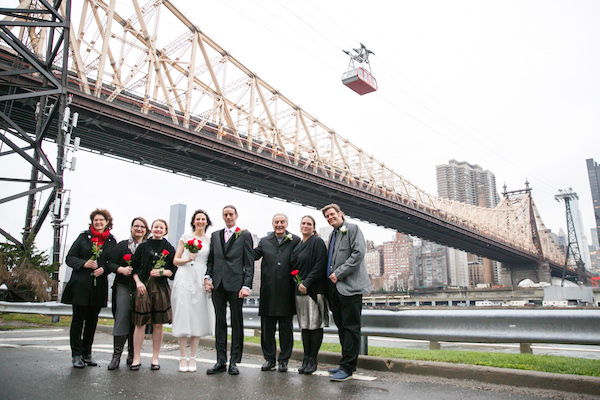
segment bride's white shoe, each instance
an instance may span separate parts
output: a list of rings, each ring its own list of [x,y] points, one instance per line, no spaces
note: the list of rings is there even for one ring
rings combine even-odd
[[[188,360],[189,365],[188,370],[190,372],[196,372],[197,370],[196,361],[195,357],[192,357],[188,358]]]
[[[186,357],[180,357],[179,372],[186,372],[190,371],[189,367],[188,366],[188,358]],[[196,370],[196,366],[194,366],[194,371]]]

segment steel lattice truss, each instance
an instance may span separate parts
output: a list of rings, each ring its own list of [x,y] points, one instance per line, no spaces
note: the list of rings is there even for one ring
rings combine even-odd
[[[218,127],[218,138],[232,134],[239,146],[263,154],[283,156],[287,162],[326,177],[432,214],[451,223],[485,235],[559,264],[563,262],[564,256],[545,229],[529,195],[518,201],[504,201],[494,209],[480,208],[430,195],[328,127],[273,88],[202,32],[168,0],[152,0],[142,5],[136,0],[125,2],[94,0],[83,0],[79,22],[74,9],[70,41],[71,51],[70,68],[76,75],[81,91],[102,99],[128,101],[142,113],[166,112],[175,124],[198,132],[209,123]],[[536,224],[542,247],[542,255],[532,239],[532,224]]]

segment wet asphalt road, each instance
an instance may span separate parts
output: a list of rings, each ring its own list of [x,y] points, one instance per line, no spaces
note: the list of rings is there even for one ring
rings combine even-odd
[[[329,382],[326,370],[331,365],[321,365],[318,375],[308,376],[298,374],[295,370],[300,364],[293,360],[289,363],[292,369],[287,373],[261,372],[262,357],[245,355],[240,367],[240,376],[231,376],[226,373],[212,376],[206,375],[205,370],[214,364],[215,352],[203,347],[198,353],[198,371],[194,373],[178,373],[179,350],[177,345],[164,343],[161,352],[161,371],[150,371],[151,340],[145,340],[144,344],[141,371],[132,372],[122,365],[118,370],[110,371],[106,369],[112,353],[112,336],[99,331],[95,339],[93,355],[99,363],[99,367],[87,367],[81,370],[72,368],[67,328],[19,330],[0,332],[0,399],[102,399],[115,398],[148,399],[185,399],[189,398],[212,399],[397,399],[425,400],[442,399],[448,400],[551,399],[600,399],[600,396],[583,395],[552,391],[486,384],[478,382],[364,370],[358,370],[357,379],[341,383]]]

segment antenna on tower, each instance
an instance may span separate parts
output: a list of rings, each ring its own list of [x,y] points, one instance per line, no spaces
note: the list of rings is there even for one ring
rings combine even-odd
[[[559,188],[559,194],[555,195],[555,199],[559,202],[565,201],[568,237],[568,243],[565,261],[563,269],[561,286],[564,286],[564,282],[565,278],[574,277],[573,275],[567,277],[567,268],[570,254],[572,256],[575,262],[577,276],[576,277],[578,282],[585,282],[585,272],[584,263],[582,259],[574,224],[570,204],[570,200],[578,200],[578,195],[571,188],[563,190]]]

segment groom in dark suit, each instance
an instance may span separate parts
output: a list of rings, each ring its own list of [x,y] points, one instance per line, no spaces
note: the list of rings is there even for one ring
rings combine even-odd
[[[232,331],[230,363],[228,371],[229,375],[239,375],[239,370],[236,364],[241,361],[244,335],[243,328],[242,304],[245,297],[249,296],[254,272],[254,254],[251,234],[246,230],[241,230],[236,224],[238,216],[237,210],[233,205],[228,205],[223,208],[223,219],[227,228],[214,232],[211,236],[210,249],[205,280],[205,289],[212,294],[216,320],[215,327],[215,345],[217,353],[217,362],[213,368],[207,370],[207,374],[216,374],[226,371],[227,353],[227,336],[226,307],[228,302],[230,307]]]

